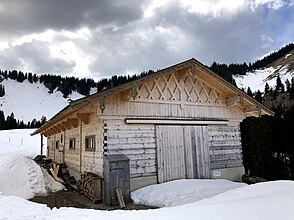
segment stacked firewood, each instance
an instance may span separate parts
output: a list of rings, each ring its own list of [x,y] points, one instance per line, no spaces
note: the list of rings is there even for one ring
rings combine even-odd
[[[102,200],[102,197],[101,178],[97,175],[93,173],[89,172],[85,172],[81,175],[81,179],[77,182],[77,190],[81,193],[83,194],[94,202],[98,202]]]

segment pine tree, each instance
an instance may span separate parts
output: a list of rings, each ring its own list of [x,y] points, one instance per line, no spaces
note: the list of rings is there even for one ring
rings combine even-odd
[[[294,99],[294,77],[292,77],[291,81],[291,85],[289,93],[290,99]]]
[[[267,94],[268,92],[269,94],[270,88],[267,82],[265,85],[264,93]]]
[[[276,87],[275,91],[279,93],[282,92],[284,92],[285,91],[284,86],[281,80],[280,76],[278,76],[276,82]]]
[[[4,112],[0,110],[0,130],[4,130],[6,126],[5,123],[6,123],[5,118]]]
[[[253,95],[252,91],[250,87],[249,88],[248,86],[247,91],[246,93],[250,96],[253,97]]]
[[[262,95],[260,91],[261,90],[258,90],[255,95],[254,98],[261,103],[262,103]]]
[[[3,97],[5,94],[5,90],[4,85],[1,85],[0,83],[0,97]]]

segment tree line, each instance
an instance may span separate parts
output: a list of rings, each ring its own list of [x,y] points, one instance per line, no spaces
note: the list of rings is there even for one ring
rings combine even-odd
[[[288,179],[294,180],[294,148],[293,144],[294,124],[294,105],[287,107],[281,104],[274,108],[275,116],[262,116],[259,118],[252,117],[244,119],[241,125],[242,147],[244,165],[246,172],[253,176],[261,177],[269,180]]]
[[[59,75],[54,75],[48,74],[42,75],[38,75],[30,73],[23,73],[22,71],[18,71],[14,70],[10,71],[5,70],[3,71],[0,70],[0,76],[2,79],[0,82],[4,79],[8,79],[15,80],[21,83],[26,80],[30,83],[35,83],[39,82],[49,89],[49,93],[53,93],[56,89],[61,92],[66,99],[73,91],[75,91],[85,96],[89,95],[91,88],[97,88],[98,93],[103,90],[117,86],[139,78],[146,75],[154,73],[154,71],[150,70],[146,72],[145,71],[139,74],[132,75],[120,76],[115,75],[109,78],[102,79],[96,82],[92,79],[88,78],[82,78],[82,79],[74,77],[63,77]],[[5,91],[4,86],[0,84],[0,97],[5,96]]]
[[[273,88],[266,84],[263,93],[259,91],[252,93],[247,93],[260,102],[265,104],[267,98],[272,101],[266,104],[275,112],[274,116],[262,116],[258,118],[252,117],[244,119],[241,123],[242,146],[244,166],[246,170],[246,172],[253,176],[261,177],[269,180],[288,179],[294,180],[294,147],[293,143],[294,125],[294,76],[289,83],[288,79],[284,84],[279,77],[277,77],[276,84]],[[277,99],[282,96],[282,99]]]
[[[226,64],[222,64],[215,62],[213,62],[211,66],[209,68],[216,73],[228,81],[232,83],[234,83],[233,77],[231,76],[236,75],[244,75],[247,73],[246,72],[264,68],[278,59],[285,56],[287,54],[291,51],[294,50],[294,44],[290,43],[276,52],[271,53],[270,55],[266,56],[262,59],[258,60],[253,63],[249,62],[248,64],[245,62],[241,64],[239,63],[233,63],[228,65]]]
[[[4,112],[0,110],[0,130],[18,129],[31,128],[38,128],[44,124],[45,124],[47,120],[45,116],[42,116],[40,120],[33,119],[33,120],[26,123],[22,120],[21,121],[16,119],[15,120],[14,113],[12,113],[6,117],[5,116]]]

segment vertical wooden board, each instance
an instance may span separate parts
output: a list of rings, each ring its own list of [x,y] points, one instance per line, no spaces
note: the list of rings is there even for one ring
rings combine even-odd
[[[207,138],[207,128],[204,126],[193,126],[193,128],[191,128],[191,132],[192,152],[193,162],[194,174],[194,178],[209,178],[209,169],[210,171],[209,164],[209,154]]]
[[[204,178],[210,178],[210,158],[209,151],[208,134],[208,130],[207,126],[203,126],[202,129],[203,146],[203,149],[204,155],[203,155],[205,167],[204,172]]]
[[[194,164],[193,166],[194,159],[192,143],[193,136],[192,132],[194,128],[192,127],[194,126],[185,126],[183,127],[184,131],[183,133],[184,141],[184,152],[185,170],[185,178],[194,178]],[[194,152],[195,154],[195,151]]]
[[[159,162],[158,171],[158,182],[164,182],[168,181],[182,178],[186,178],[186,164],[185,157],[186,159],[185,153],[184,146],[185,148],[184,142],[185,136],[184,138],[183,126],[171,126],[157,125],[156,130],[157,138],[160,138],[157,140],[158,164]]]
[[[193,127],[190,132],[191,132],[191,143],[192,159],[193,174],[193,178],[198,178],[199,174],[198,168],[198,164],[199,162],[197,158],[197,140],[196,142],[197,138],[195,128]]]
[[[157,162],[157,174],[158,181],[159,183],[163,182],[163,165],[162,150],[162,134],[159,128],[157,126],[156,128],[156,142]]]

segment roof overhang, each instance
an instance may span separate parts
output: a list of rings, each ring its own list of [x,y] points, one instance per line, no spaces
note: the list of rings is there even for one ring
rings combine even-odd
[[[186,68],[191,68],[191,72],[194,74],[201,74],[201,78],[208,81],[217,86],[220,91],[227,97],[227,106],[230,107],[238,106],[243,110],[245,117],[253,116],[258,117],[262,115],[274,115],[274,112],[254,99],[250,96],[225,80],[216,74],[207,67],[195,59],[193,57],[192,59],[172,66],[140,78],[124,84],[111,88],[105,90],[92,95],[87,96],[83,98],[73,101],[66,107],[59,112],[53,117],[45,124],[35,131],[30,135],[34,135],[39,133],[43,133],[48,130],[55,124],[59,122],[77,112],[86,106],[91,104],[96,101],[103,103],[105,97],[113,95],[134,87],[138,86],[147,81],[159,75],[166,75],[174,71],[178,71],[182,70]],[[66,126],[65,121],[60,124],[65,123],[64,126]],[[51,132],[47,132],[48,134]]]

